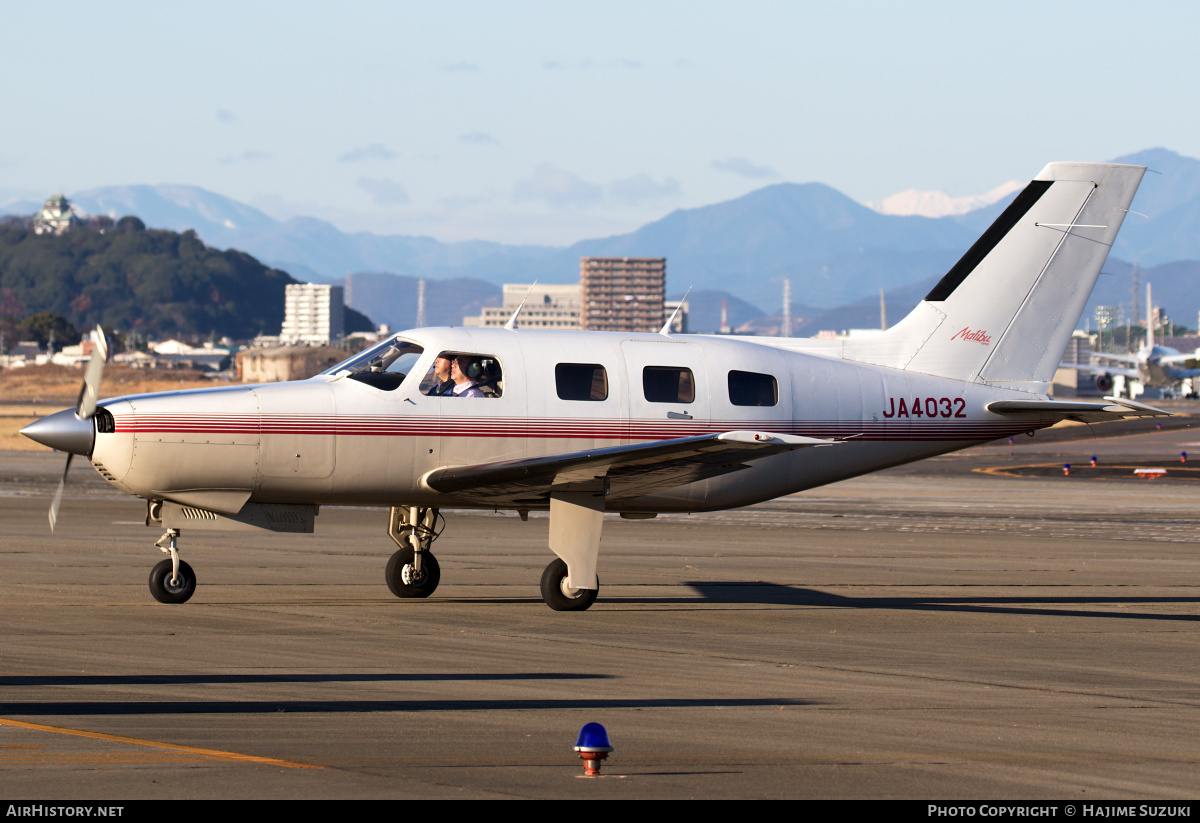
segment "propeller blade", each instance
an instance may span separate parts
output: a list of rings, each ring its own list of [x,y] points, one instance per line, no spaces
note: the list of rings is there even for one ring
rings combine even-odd
[[[74,455],[68,452],[66,463],[63,474],[52,502],[49,512],[49,520],[51,531],[54,531],[65,485],[72,459]]]
[[[83,420],[89,419],[94,415],[98,401],[100,384],[103,370],[108,354],[108,348],[105,334],[98,324],[92,333],[95,344],[91,357],[86,368],[83,384],[81,388],[76,410],[76,415]]]

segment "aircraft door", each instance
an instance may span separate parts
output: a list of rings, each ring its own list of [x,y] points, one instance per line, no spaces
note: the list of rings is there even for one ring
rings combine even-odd
[[[625,363],[628,389],[629,439],[637,441],[675,438],[710,432],[710,394],[712,390],[703,350],[700,346],[665,337],[662,341],[623,341],[621,347]]]

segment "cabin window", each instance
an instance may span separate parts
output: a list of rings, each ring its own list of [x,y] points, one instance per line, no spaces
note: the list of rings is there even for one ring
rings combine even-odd
[[[695,399],[695,383],[691,370],[683,367],[659,366],[648,366],[643,368],[643,387],[645,399],[650,402],[673,403],[692,403]]]
[[[561,400],[602,401],[608,398],[608,387],[606,369],[600,364],[590,364],[560,363],[555,366],[555,378],[557,394]]]
[[[778,388],[776,378],[771,375],[735,370],[728,373],[728,389],[730,402],[736,406],[774,406],[778,404]]]
[[[503,376],[501,366],[497,358],[489,354],[443,351],[436,358],[420,384],[420,393],[432,396],[471,398],[499,398],[503,392]]]

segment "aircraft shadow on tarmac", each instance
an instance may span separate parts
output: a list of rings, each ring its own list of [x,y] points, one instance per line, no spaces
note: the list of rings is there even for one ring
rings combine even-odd
[[[298,712],[339,713],[356,712],[385,712],[555,710],[598,710],[664,708],[722,708],[802,706],[814,705],[815,701],[785,698],[706,699],[702,698],[595,699],[576,698],[572,699],[486,699],[304,700],[224,700],[216,701],[194,700],[97,700],[18,702],[0,702],[0,716],[152,715],[157,714],[256,714]]]
[[[783,698],[712,699],[700,698],[600,699],[576,698],[572,699],[461,699],[321,700],[290,699],[270,700],[96,700],[0,701],[0,715],[23,715],[46,716],[187,714],[253,714],[283,712],[372,712],[537,710],[567,709],[588,710],[631,708],[717,708],[810,705],[812,701]],[[188,685],[346,683],[407,683],[449,681],[571,681],[612,679],[611,675],[583,673],[510,673],[240,674],[148,675],[28,675],[0,676],[0,687],[172,686]]]
[[[860,609],[883,609],[983,613],[1147,620],[1200,621],[1200,615],[1131,612],[1124,608],[1135,604],[1158,605],[1193,605],[1200,602],[1200,597],[1027,596],[1013,597],[966,596],[960,597],[846,597],[817,590],[755,581],[740,582],[688,582],[684,584],[712,604],[770,605]],[[630,604],[697,604],[694,597],[609,597],[604,602]],[[1106,604],[1121,607],[1119,611],[1068,608]]]
[[[609,679],[611,675],[584,673],[531,672],[527,673],[429,673],[249,674],[96,675],[20,675],[0,676],[0,687],[43,686],[167,685],[337,683],[421,682],[464,681],[536,681]]]

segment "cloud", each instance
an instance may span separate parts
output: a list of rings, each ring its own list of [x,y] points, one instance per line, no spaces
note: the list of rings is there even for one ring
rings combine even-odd
[[[216,117],[221,123],[230,124],[236,122],[237,118],[235,114],[228,110],[223,108],[218,108],[216,111]]]
[[[745,178],[756,179],[778,179],[781,175],[770,166],[757,166],[744,157],[731,157],[725,160],[718,160],[711,163],[711,167],[719,171],[732,173]]]
[[[487,133],[479,131],[475,131],[466,134],[460,135],[459,140],[465,143],[476,145],[491,145],[498,146],[502,145],[499,140]]]
[[[463,72],[468,73],[481,72],[482,68],[477,64],[464,61],[455,63],[442,65],[442,69],[447,72]]]
[[[269,153],[258,151],[247,151],[240,154],[233,155],[229,155],[219,158],[218,161],[223,164],[231,164],[243,162],[257,162],[265,160],[271,157]]]
[[[371,197],[376,206],[392,206],[408,204],[411,200],[404,186],[399,183],[388,178],[376,179],[359,177],[356,182],[357,187],[367,192]]]
[[[532,176],[515,184],[512,197],[517,201],[541,201],[553,207],[587,207],[597,205],[603,198],[603,192],[600,187],[586,182],[571,173],[548,164],[543,163],[534,170]]]
[[[396,154],[385,146],[379,143],[373,143],[366,146],[353,149],[339,156],[339,162],[360,162],[365,161],[388,160],[395,158]]]
[[[680,182],[671,177],[666,177],[662,183],[657,183],[648,174],[638,174],[629,178],[615,181],[609,185],[609,192],[614,199],[630,204],[638,204],[677,196],[681,194]]]

